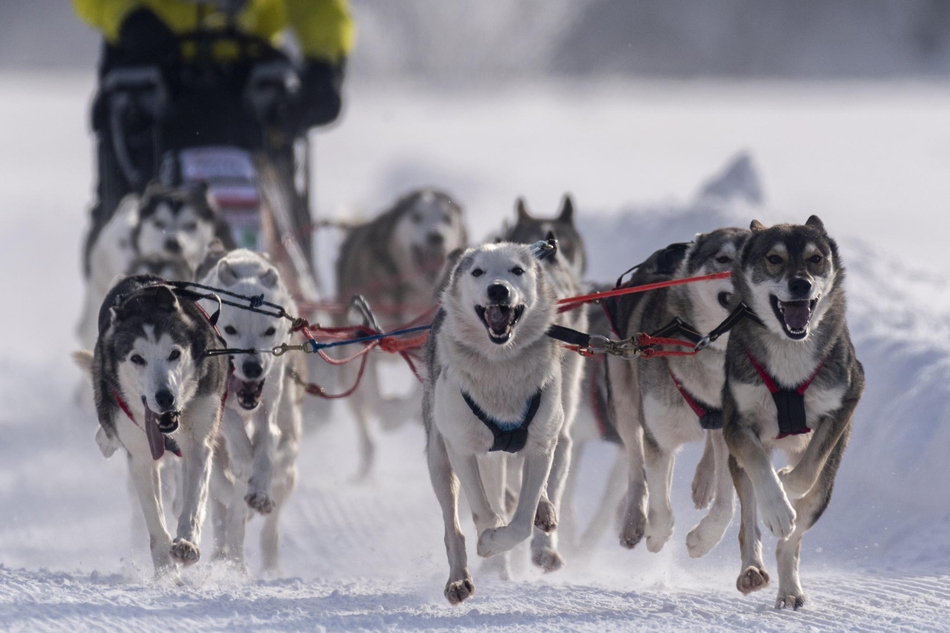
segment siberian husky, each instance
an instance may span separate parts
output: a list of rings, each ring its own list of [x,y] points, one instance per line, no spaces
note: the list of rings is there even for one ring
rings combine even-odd
[[[453,271],[425,348],[427,369],[423,400],[423,417],[427,438],[427,458],[431,481],[442,510],[450,574],[444,593],[450,604],[458,604],[474,593],[475,586],[468,571],[464,538],[458,520],[458,482],[464,488],[479,536],[476,552],[486,558],[506,552],[530,537],[533,525],[547,532],[556,528],[556,511],[544,493],[564,418],[561,391],[561,347],[545,334],[556,319],[556,295],[542,264],[528,246],[502,243],[471,248],[462,255]],[[505,525],[505,495],[502,465],[492,451],[524,452],[523,481],[512,520]]]
[[[720,541],[733,516],[734,494],[728,470],[728,451],[722,436],[722,394],[726,337],[722,337],[694,356],[674,356],[632,361],[614,357],[607,359],[612,413],[628,454],[629,482],[626,509],[620,537],[622,546],[633,548],[645,535],[647,549],[657,553],[672,535],[674,522],[669,495],[675,454],[684,443],[707,439],[712,458],[702,459],[694,487],[694,501],[699,508],[713,503],[708,513],[686,537],[690,557],[702,557]],[[692,326],[693,333],[707,334],[727,318],[736,304],[731,280],[725,279],[684,285],[619,298],[614,305],[614,326],[622,339],[639,332],[658,333],[677,318]],[[636,285],[669,279],[692,277],[731,270],[749,231],[726,228],[698,235],[690,245],[674,245],[656,253],[637,269],[630,283]],[[668,337],[683,338],[682,332],[673,332]]]
[[[762,589],[770,583],[762,557],[758,515],[779,540],[776,552],[779,580],[776,608],[800,608],[806,600],[799,578],[800,539],[828,507],[837,470],[850,434],[852,415],[864,389],[864,370],[855,355],[845,318],[844,271],[837,247],[818,218],[812,215],[804,225],[779,225],[768,228],[753,220],[752,233],[732,271],[737,296],[756,314],[758,322],[748,318],[733,328],[726,352],[726,378],[723,394],[724,435],[731,454],[730,467],[741,506],[740,548],[742,561],[736,588],[745,594]],[[776,472],[771,461],[773,448],[784,452],[790,465]]]
[[[277,356],[263,352],[235,355],[219,442],[216,446],[211,491],[217,555],[243,567],[245,526],[252,509],[266,516],[261,538],[264,571],[277,571],[279,557],[278,515],[294,486],[301,425],[301,394],[290,377],[291,361],[287,355]],[[281,305],[293,315],[296,308],[276,269],[263,255],[239,248],[226,254],[211,254],[217,259],[199,283],[247,296],[262,296],[265,301]],[[229,349],[269,350],[290,339],[289,321],[224,304],[217,325]]]
[[[199,307],[190,300],[180,299],[158,278],[146,275],[125,278],[108,293],[98,317],[99,335],[93,358],[77,352],[77,360],[91,369],[100,429],[96,436],[103,454],[108,456],[121,445],[127,451],[130,476],[143,511],[156,575],[177,574],[175,563],[189,565],[199,561],[200,530],[206,503],[213,445],[222,413],[228,370],[227,359],[220,356],[205,356],[205,352],[221,345],[213,328]],[[180,454],[182,465],[182,507],[174,541],[167,531],[164,515],[159,461],[167,451]]]
[[[550,219],[532,217],[523,198],[516,202],[517,221],[503,236],[504,241],[529,244],[552,237],[557,239],[557,250],[554,257],[546,258],[543,264],[546,275],[559,299],[581,294],[581,278],[586,266],[583,242],[574,224],[574,204],[570,195],[564,195],[558,216]],[[546,484],[546,494],[558,514],[572,459],[572,426],[580,399],[580,389],[585,367],[585,359],[577,353],[562,356],[562,382],[561,391],[564,419],[554,456],[550,475]],[[532,561],[547,572],[559,570],[565,562],[558,550],[558,532],[536,529],[532,541]],[[588,329],[587,309],[582,307],[556,316],[556,324],[584,332]],[[512,456],[513,465],[517,464],[519,456]],[[515,476],[513,489],[517,489],[517,476]],[[517,475],[518,469],[513,469],[512,475]]]
[[[182,259],[190,271],[194,271],[204,258],[210,241],[216,236],[232,249],[234,245],[229,228],[209,204],[203,186],[169,190],[153,183],[142,197],[129,193],[120,203],[109,221],[89,234],[86,239],[84,254],[84,270],[87,280],[85,302],[78,333],[82,346],[88,349],[94,345],[96,338],[96,322],[99,306],[118,276],[132,274],[136,259],[160,255]]]
[[[434,296],[439,274],[444,267],[447,255],[457,249],[464,249],[468,244],[462,209],[448,194],[434,189],[419,189],[401,198],[387,211],[368,223],[353,228],[342,245],[337,263],[337,295],[347,301],[355,294],[362,294],[374,311],[379,328],[389,331],[423,314],[437,303]],[[405,398],[382,397],[376,362],[389,355],[373,354],[360,387],[347,401],[357,422],[360,439],[360,463],[357,478],[362,480],[372,472],[376,446],[368,422],[371,417],[378,417],[385,428],[395,428],[410,419],[418,419],[419,395],[415,392]],[[359,363],[351,363],[341,370],[341,384],[350,385],[355,381]],[[338,324],[343,325],[346,317],[342,314]]]

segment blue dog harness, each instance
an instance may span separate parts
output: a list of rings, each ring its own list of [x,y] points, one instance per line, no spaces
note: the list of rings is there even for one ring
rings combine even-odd
[[[496,420],[485,413],[477,403],[465,392],[460,392],[464,400],[474,415],[493,433],[494,440],[489,452],[502,450],[511,453],[516,453],[523,449],[527,441],[528,435],[528,428],[539,408],[543,389],[539,389],[527,402],[520,421],[516,422],[508,422]]]

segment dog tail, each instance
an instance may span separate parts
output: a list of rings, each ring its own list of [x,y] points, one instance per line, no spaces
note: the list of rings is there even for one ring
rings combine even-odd
[[[75,364],[91,379],[93,372],[93,367],[94,355],[92,351],[86,350],[79,350],[72,352],[71,356]]]

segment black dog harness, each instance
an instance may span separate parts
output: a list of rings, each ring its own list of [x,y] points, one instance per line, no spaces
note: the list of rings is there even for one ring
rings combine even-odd
[[[805,393],[817,376],[824,364],[824,359],[820,362],[810,377],[794,389],[779,387],[776,381],[765,369],[765,368],[747,348],[746,353],[751,363],[770,392],[776,405],[778,416],[779,435],[775,439],[781,439],[789,436],[810,433],[811,429],[807,425],[804,398]]]
[[[705,430],[716,430],[723,428],[723,421],[722,410],[713,407],[700,401],[688,391],[674,373],[669,369],[670,376],[674,384],[687,404],[697,416],[701,428]]]
[[[528,435],[528,428],[539,408],[543,389],[539,389],[528,401],[521,419],[517,424],[499,421],[491,417],[482,410],[466,392],[461,392],[464,400],[474,415],[493,433],[494,440],[489,452],[502,450],[511,453],[516,453],[523,449],[527,441]]]

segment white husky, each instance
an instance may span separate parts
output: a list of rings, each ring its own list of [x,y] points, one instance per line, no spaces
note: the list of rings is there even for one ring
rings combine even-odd
[[[508,551],[531,535],[533,525],[547,532],[556,528],[556,513],[544,491],[564,417],[561,396],[561,348],[545,334],[556,318],[556,295],[542,267],[529,246],[503,243],[471,248],[461,256],[442,295],[442,308],[435,320],[426,348],[427,372],[423,402],[423,415],[427,436],[427,457],[432,484],[442,509],[450,574],[444,593],[449,602],[456,605],[474,593],[474,584],[468,571],[464,539],[457,516],[458,479],[468,498],[479,535],[477,553],[486,558]],[[491,451],[524,452],[523,481],[513,519],[505,526],[505,500],[502,462]]]
[[[278,565],[278,541],[277,522],[280,509],[294,487],[301,422],[300,394],[293,384],[288,385],[290,364],[288,357],[262,353],[234,355],[233,368],[219,440],[216,445],[211,491],[217,555],[243,566],[245,525],[252,509],[267,516],[261,537],[264,571],[275,571]],[[275,267],[264,256],[242,248],[223,255],[201,280],[202,284],[249,296],[262,296],[264,300],[284,306],[292,314],[296,309]],[[269,350],[288,340],[291,324],[286,320],[231,306],[223,305],[217,326],[230,349]]]

